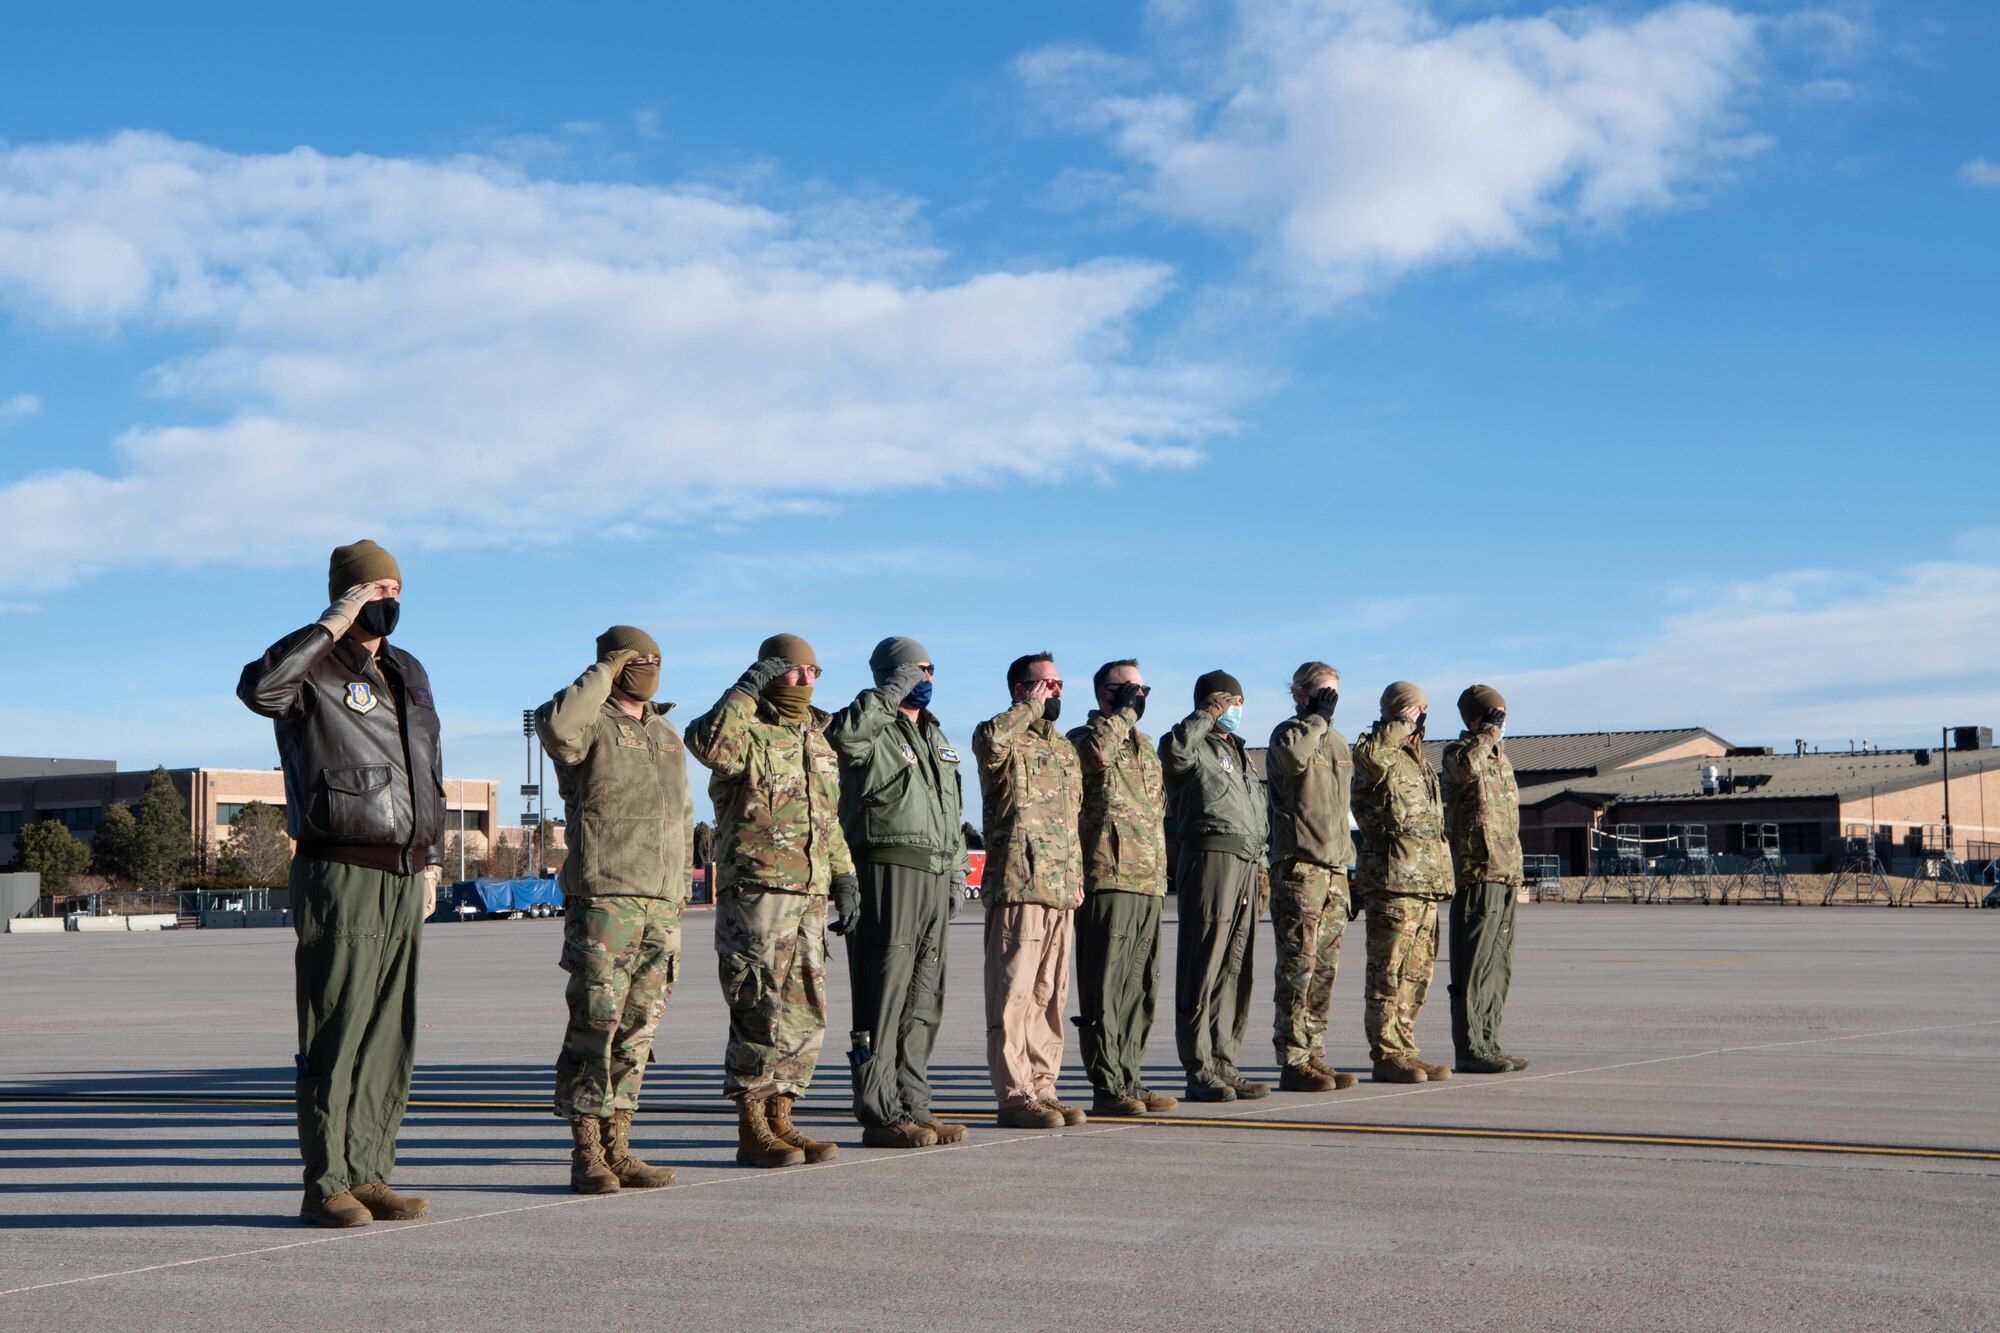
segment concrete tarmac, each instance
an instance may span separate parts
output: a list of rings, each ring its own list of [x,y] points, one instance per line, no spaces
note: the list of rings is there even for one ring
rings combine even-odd
[[[674,1188],[589,1199],[567,1192],[567,1134],[545,1107],[563,1014],[558,922],[481,922],[427,928],[416,1097],[423,1105],[405,1123],[396,1185],[432,1199],[432,1219],[339,1233],[303,1229],[289,1092],[293,1018],[289,931],[0,937],[0,1328],[211,1330],[317,1327],[497,1329],[637,1325],[662,1329],[1533,1328],[1980,1329],[2000,1324],[2000,911],[1543,904],[1523,907],[1505,1045],[1534,1063],[1524,1074],[1293,1095],[1174,1113],[1194,1123],[1102,1122],[1046,1133],[994,1129],[983,1057],[977,904],[952,926],[948,1005],[934,1070],[942,1109],[967,1115],[969,1143],[913,1153],[863,1149],[847,1109],[845,955],[836,944],[829,1042],[803,1120],[842,1151],[825,1166],[760,1172],[733,1165],[733,1119],[719,1095],[724,1026],[706,911],[688,913],[683,968],[665,1016],[635,1141],[648,1158],[681,1170]],[[1353,925],[1335,994],[1329,1060],[1361,1072],[1362,923]],[[1272,1079],[1269,922],[1259,923],[1246,1073]],[[1179,1094],[1171,1025],[1173,929],[1164,939],[1162,1016],[1149,1049],[1149,1083]],[[1428,1058],[1451,1063],[1444,960],[1418,1032]],[[1089,1103],[1072,1041],[1062,1095]]]

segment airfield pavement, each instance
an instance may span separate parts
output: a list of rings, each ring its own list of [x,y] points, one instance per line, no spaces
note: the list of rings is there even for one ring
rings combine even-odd
[[[680,1169],[675,1188],[588,1199],[567,1192],[567,1135],[545,1106],[562,1011],[558,922],[431,925],[424,946],[417,1102],[409,1115],[395,1184],[434,1201],[430,1220],[332,1233],[302,1227],[289,1085],[293,1027],[289,930],[0,937],[0,1329],[856,1329],[1833,1328],[1980,1329],[2000,1321],[2000,911],[1524,904],[1506,1046],[1534,1061],[1528,1072],[1414,1087],[1378,1085],[1175,1112],[1192,1123],[1099,1122],[1059,1131],[996,1130],[984,1068],[977,904],[952,925],[948,1007],[934,1066],[943,1108],[973,1125],[967,1145],[914,1152],[864,1150],[846,1112],[846,958],[835,944],[829,1038],[803,1122],[842,1145],[837,1162],[773,1172],[738,1168],[718,1078],[725,1020],[710,950],[712,913],[693,909],[635,1140],[648,1158]],[[1361,1071],[1362,924],[1353,926],[1335,995],[1330,1062]],[[1247,1073],[1272,1078],[1269,921],[1259,923]],[[1174,1093],[1171,925],[1148,1082]],[[1429,1058],[1450,1062],[1444,960],[1418,1032]],[[1089,1101],[1072,1040],[1062,1093]]]

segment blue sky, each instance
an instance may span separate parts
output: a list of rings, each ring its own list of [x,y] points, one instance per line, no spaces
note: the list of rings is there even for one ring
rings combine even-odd
[[[116,757],[123,765],[272,763],[269,731],[232,699],[239,665],[322,608],[326,549],[371,534],[399,553],[407,578],[403,641],[434,674],[452,772],[509,779],[521,759],[518,714],[575,675],[608,622],[644,624],[666,645],[663,696],[703,709],[778,628],[818,644],[831,702],[864,686],[867,648],[889,632],[921,637],[940,664],[936,707],[954,736],[1003,706],[1005,661],[1047,647],[1076,682],[1107,657],[1139,655],[1168,726],[1199,671],[1224,665],[1247,682],[1251,732],[1278,721],[1289,669],[1310,657],[1342,668],[1350,733],[1391,678],[1418,680],[1441,707],[1475,679],[1501,687],[1522,732],[1706,724],[1743,743],[1922,743],[1944,724],[2000,722],[2000,528],[1994,517],[2000,290],[2000,17],[1981,4],[1613,4],[1578,10],[1447,0],[1184,0],[1154,4],[649,6],[344,7],[336,19],[249,5],[47,7],[0,21],[0,752]]]

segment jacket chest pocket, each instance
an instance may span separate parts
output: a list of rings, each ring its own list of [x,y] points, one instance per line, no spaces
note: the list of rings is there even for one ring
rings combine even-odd
[[[326,816],[324,824],[329,836],[336,841],[383,844],[395,841],[395,827],[390,768],[386,764],[324,769],[322,779],[325,786]]]

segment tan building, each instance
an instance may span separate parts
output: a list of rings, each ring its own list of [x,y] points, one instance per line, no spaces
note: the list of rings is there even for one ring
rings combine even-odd
[[[91,842],[106,810],[114,804],[137,805],[150,779],[150,770],[118,770],[108,761],[47,760],[0,757],[0,865],[13,860],[15,833],[28,823],[54,817],[85,843]],[[283,809],[285,802],[283,775],[278,769],[183,768],[166,770],[187,809],[201,874],[210,871],[239,811],[252,800]],[[498,827],[496,780],[445,777],[448,852],[451,835],[464,829],[467,859],[482,855]],[[456,865],[446,869],[455,877]]]

